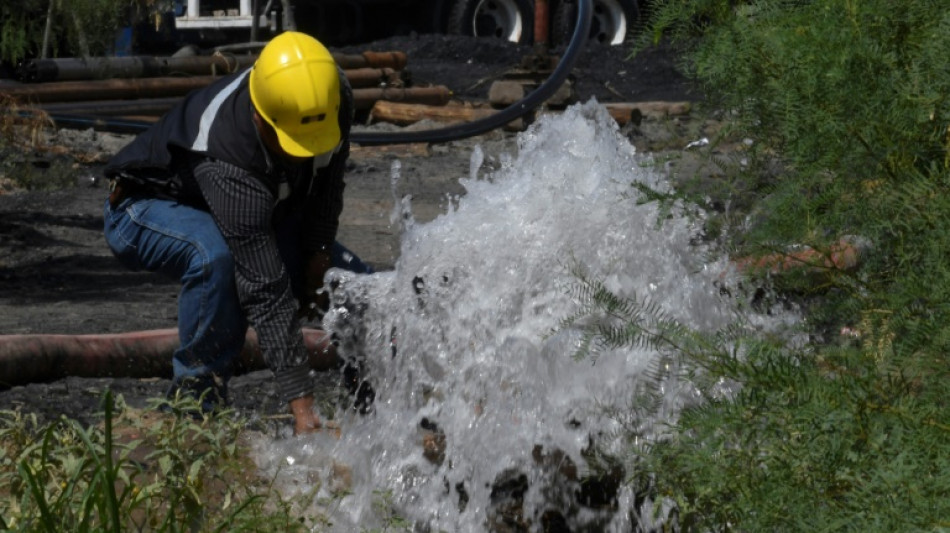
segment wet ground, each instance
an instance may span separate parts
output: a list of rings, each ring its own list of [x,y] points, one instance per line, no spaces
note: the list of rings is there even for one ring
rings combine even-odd
[[[114,260],[102,237],[102,208],[106,195],[105,184],[98,178],[101,162],[131,139],[127,136],[93,132],[62,131],[48,139],[48,146],[66,146],[66,150],[5,151],[0,184],[0,334],[101,334],[176,327],[177,283],[152,274],[127,271]],[[426,222],[444,211],[453,196],[464,193],[457,180],[469,175],[471,151],[481,144],[489,166],[500,154],[517,150],[515,133],[497,130],[482,136],[443,144],[356,147],[349,163],[345,206],[338,239],[379,270],[391,269],[398,258],[399,232],[390,220],[395,201],[411,194],[415,219]],[[348,53],[364,50],[405,50],[409,56],[408,70],[416,84],[446,84],[457,98],[472,101],[486,100],[491,81],[518,67],[535,52],[530,47],[466,38],[439,36],[409,36],[339,50]],[[600,102],[701,100],[675,68],[676,55],[667,47],[648,50],[632,60],[624,47],[595,47],[584,51],[572,75],[578,101],[596,97]],[[0,409],[18,408],[48,418],[63,415],[86,420],[97,406],[101,392],[108,386],[136,407],[163,394],[168,382],[162,376],[148,379],[109,377],[60,379],[52,382],[15,385],[0,384]],[[645,120],[638,126],[628,126],[623,130],[640,151],[680,151],[710,125],[695,115]],[[260,371],[233,379],[230,396],[235,408],[246,413],[271,416],[283,413],[268,371]],[[60,184],[51,190],[24,190],[13,185],[10,177],[28,172],[35,186],[55,182]],[[400,166],[400,179],[393,185],[393,165]],[[321,380],[334,384],[335,375],[324,375]]]

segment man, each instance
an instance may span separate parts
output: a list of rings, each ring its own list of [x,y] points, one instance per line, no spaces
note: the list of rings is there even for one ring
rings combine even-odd
[[[256,330],[264,360],[275,375],[280,393],[294,415],[294,434],[313,432],[322,425],[315,412],[310,369],[298,318],[326,307],[326,296],[321,290],[324,275],[331,265],[365,273],[371,269],[335,242],[344,186],[343,171],[349,152],[348,136],[353,114],[352,91],[329,51],[314,38],[298,32],[284,32],[266,45],[252,68],[223,78],[206,88],[195,91],[113,157],[104,171],[113,186],[105,210],[105,238],[117,258],[127,267],[164,273],[181,281],[178,322],[181,345],[173,356],[173,382],[169,394],[184,392],[203,398],[202,408],[208,410],[225,401],[232,363],[243,345],[248,324]]]

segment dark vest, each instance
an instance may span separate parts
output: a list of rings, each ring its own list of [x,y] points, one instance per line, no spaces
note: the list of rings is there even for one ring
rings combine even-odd
[[[104,170],[104,175],[109,179],[120,177],[134,181],[146,187],[158,197],[178,198],[182,185],[182,176],[178,166],[184,158],[196,154],[224,161],[246,170],[265,180],[275,171],[260,140],[253,119],[253,108],[250,97],[249,84],[249,68],[241,72],[225,76],[206,87],[192,92],[147,130],[138,136],[111,158]],[[344,139],[348,138],[353,112],[352,90],[340,70],[341,94],[340,126]]]
[[[104,170],[105,177],[111,179],[119,176],[142,183],[174,196],[177,187],[176,156],[189,152],[222,160],[259,175],[268,174],[268,162],[253,122],[248,80],[249,69],[241,72],[223,77],[204,88],[192,92],[146,131],[139,135],[112,158]]]

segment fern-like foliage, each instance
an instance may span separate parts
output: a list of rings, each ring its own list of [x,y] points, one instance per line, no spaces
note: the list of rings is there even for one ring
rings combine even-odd
[[[830,530],[880,531],[936,528],[950,508],[942,495],[950,480],[940,469],[950,465],[950,417],[944,411],[949,371],[940,357],[906,357],[896,353],[893,331],[894,314],[867,317],[860,327],[874,333],[850,342],[795,349],[779,338],[763,336],[739,322],[718,332],[695,332],[675,322],[657,304],[615,294],[576,267],[574,293],[583,309],[563,322],[561,327],[582,328],[585,340],[575,356],[595,357],[606,350],[631,347],[653,349],[664,354],[636,384],[627,412],[611,413],[628,433],[631,453],[626,459],[637,491],[648,487],[653,498],[675,501],[678,527],[701,530],[795,531]],[[657,430],[663,407],[661,387],[686,379],[704,400],[686,407],[671,432]],[[733,384],[726,395],[717,392],[723,384]],[[899,497],[897,492],[914,494],[912,498]],[[917,316],[913,309],[906,316]]]
[[[748,155],[753,163],[728,177],[742,224],[729,224],[728,247],[735,256],[795,259],[806,248],[815,260],[798,268],[767,269],[751,282],[803,305],[810,342],[803,347],[751,336],[740,327],[712,336],[687,332],[668,322],[653,304],[606,295],[604,286],[583,278],[575,296],[589,303],[586,318],[568,322],[587,328],[589,353],[621,343],[662,349],[677,376],[695,381],[706,392],[723,380],[738,384],[733,395],[706,394],[706,402],[686,408],[668,437],[654,440],[647,449],[630,450],[653,484],[654,496],[676,501],[677,525],[684,530],[795,531],[909,531],[947,529],[950,506],[943,495],[950,484],[950,417],[946,410],[950,345],[950,193],[950,68],[950,10],[940,1],[832,0],[658,0],[653,3],[653,39],[670,37],[690,49],[683,66],[697,77],[713,105],[731,112],[734,133],[756,140]],[[841,242],[860,243],[858,263],[845,268],[827,264]]]
[[[701,337],[669,317],[663,310],[659,302],[616,295],[601,282],[590,277],[581,265],[575,263],[570,269],[577,282],[568,289],[572,297],[580,303],[578,311],[559,322],[558,329],[566,329],[580,327],[583,332],[579,347],[574,354],[575,359],[594,357],[605,350],[626,347],[634,347],[654,350],[659,352],[695,350],[694,343],[702,342]]]

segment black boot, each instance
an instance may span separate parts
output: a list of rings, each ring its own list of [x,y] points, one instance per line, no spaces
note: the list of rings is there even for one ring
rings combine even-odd
[[[199,376],[178,378],[174,379],[166,394],[167,400],[173,400],[179,397],[191,397],[199,402],[198,410],[185,413],[197,419],[205,415],[224,408],[228,405],[227,386],[226,380],[216,375]],[[179,409],[171,403],[163,403],[159,409],[179,414]]]

